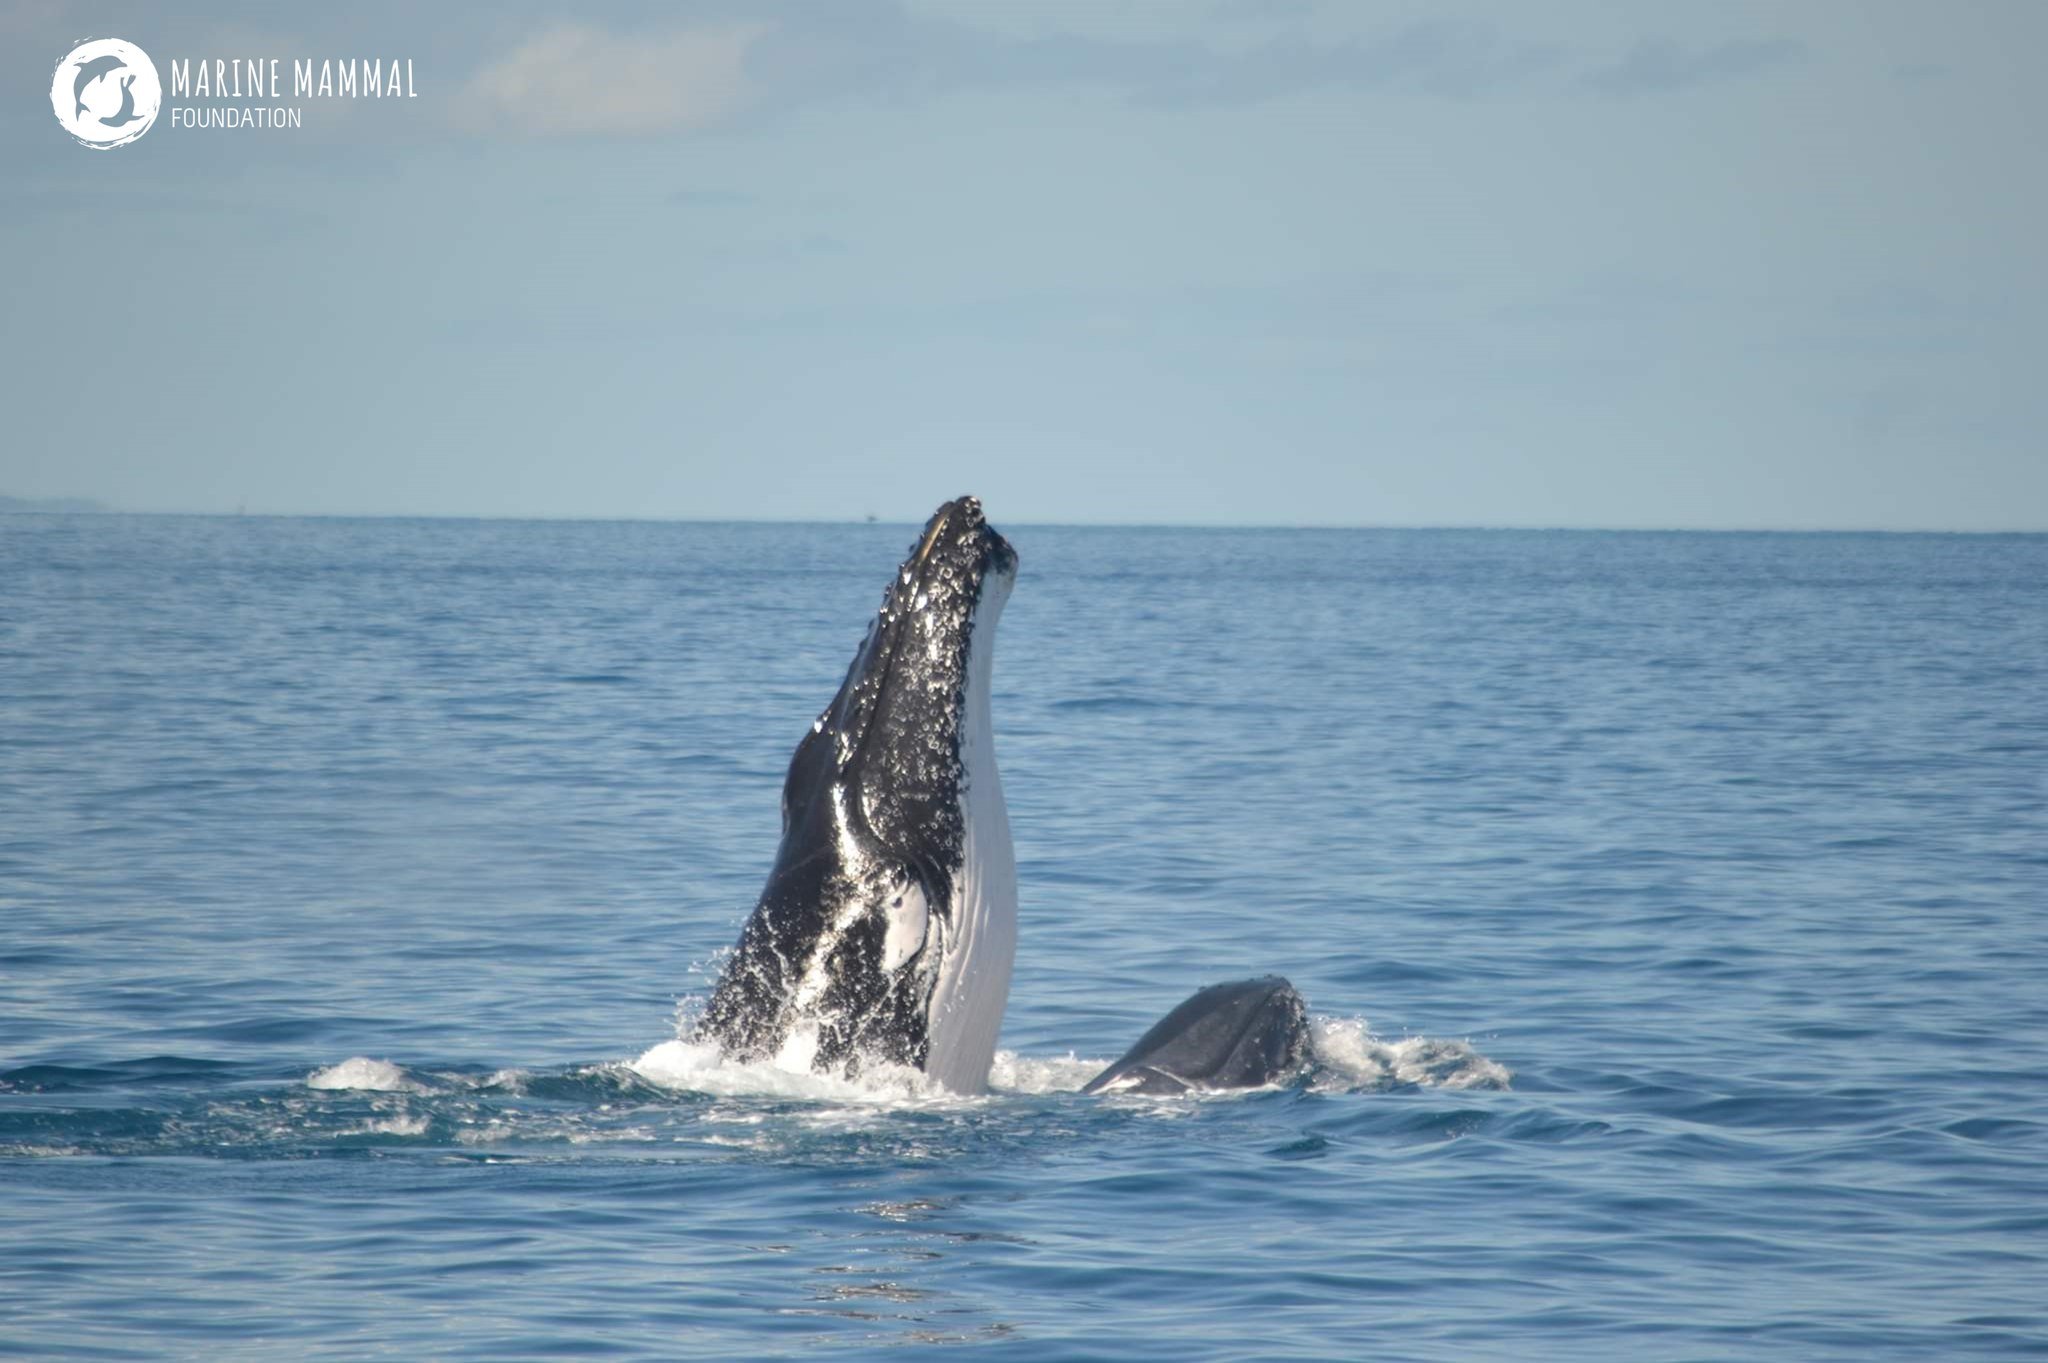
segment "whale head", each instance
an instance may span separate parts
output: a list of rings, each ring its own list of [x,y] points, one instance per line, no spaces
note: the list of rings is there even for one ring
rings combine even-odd
[[[792,1069],[851,1070],[870,1059],[913,1066],[944,1087],[970,1093],[984,1087],[1006,998],[1015,946],[1015,861],[994,753],[989,696],[996,622],[1014,580],[1018,555],[986,521],[978,500],[964,496],[938,508],[894,576],[836,695],[799,742],[783,785],[781,842],[765,888],[701,1018],[699,1029],[737,1059],[772,1059]]]
[[[1290,982],[1276,975],[1202,988],[1159,1021],[1127,1053],[1088,1082],[1081,1092],[1154,1095],[1260,1087],[1284,1081],[1299,1071],[1311,1055],[1306,1004]]]

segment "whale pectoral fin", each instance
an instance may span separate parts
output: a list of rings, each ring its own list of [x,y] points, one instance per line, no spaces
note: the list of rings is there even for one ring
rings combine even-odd
[[[1298,1071],[1310,1056],[1306,1005],[1288,981],[1276,975],[1202,988],[1156,1023],[1127,1053],[1084,1086],[1082,1093],[1172,1094],[1194,1090],[1222,1090],[1263,1087],[1284,1080]]]

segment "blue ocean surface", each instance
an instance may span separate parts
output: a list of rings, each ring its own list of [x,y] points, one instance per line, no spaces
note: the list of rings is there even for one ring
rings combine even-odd
[[[993,1093],[964,1100],[881,1075],[857,1083],[718,1064],[675,1040],[757,894],[776,845],[783,765],[842,675],[911,527],[11,515],[0,518],[0,1354],[41,1358],[861,1358],[950,1345],[999,1359],[1943,1359],[2048,1355],[2048,537],[1116,529],[1005,525],[1023,560],[997,653],[996,727],[1019,862],[1022,937]],[[1078,1085],[1197,985],[1271,971],[1292,977],[1317,1017],[1318,1066],[1285,1088],[1193,1099],[1084,1098]]]

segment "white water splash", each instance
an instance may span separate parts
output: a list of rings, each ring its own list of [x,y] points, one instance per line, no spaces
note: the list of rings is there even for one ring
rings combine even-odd
[[[894,1065],[871,1064],[857,1077],[815,1072],[795,1062],[795,1057],[748,1063],[730,1062],[716,1045],[678,1039],[656,1045],[627,1066],[633,1073],[664,1088],[722,1096],[738,1095],[791,1098],[840,1103],[897,1106],[972,1102],[944,1091],[916,1070]]]
[[[1372,1034],[1364,1018],[1316,1018],[1312,1020],[1313,1047],[1317,1066],[1310,1088],[1321,1092],[1386,1088],[1401,1084],[1457,1089],[1474,1088],[1508,1089],[1512,1071],[1474,1050],[1468,1043],[1413,1036],[1386,1041]]]
[[[474,1087],[502,1089],[515,1095],[523,1095],[526,1091],[527,1080],[531,1077],[529,1071],[517,1068],[501,1068],[479,1081],[471,1081]]]
[[[335,1065],[314,1072],[306,1078],[306,1086],[313,1089],[424,1093],[428,1088],[409,1076],[404,1067],[385,1061],[357,1055]]]
[[[1076,1092],[1108,1064],[1105,1060],[1079,1058],[1070,1053],[1060,1058],[1025,1057],[1008,1051],[997,1051],[989,1079],[991,1091],[1000,1094],[1032,1095],[1063,1092]]]
[[[987,1094],[970,1097],[952,1093],[914,1069],[892,1065],[869,1065],[856,1077],[812,1071],[783,1058],[745,1064],[728,1061],[715,1045],[675,1039],[655,1046],[627,1066],[633,1073],[664,1088],[722,1096],[784,1097],[845,1105],[876,1106],[957,1107],[985,1102],[991,1096],[1075,1092],[1107,1063],[1098,1059],[1026,1057],[1000,1050],[994,1057]]]
[[[340,1134],[347,1135],[388,1135],[411,1138],[425,1135],[431,1127],[427,1117],[404,1113],[394,1115],[370,1121]]]
[[[919,1107],[946,1108],[985,1102],[994,1097],[1076,1093],[1110,1062],[1076,1057],[1031,1057],[998,1050],[991,1069],[988,1093],[972,1098],[948,1092],[914,1069],[874,1064],[855,1077],[818,1073],[782,1059],[742,1064],[728,1061],[715,1045],[676,1040],[657,1045],[626,1066],[635,1074],[667,1089],[723,1096],[781,1097],[836,1105],[841,1108]],[[1313,1018],[1313,1057],[1310,1088],[1318,1092],[1368,1091],[1406,1085],[1452,1089],[1507,1089],[1512,1072],[1462,1042],[1420,1037],[1385,1039],[1374,1036],[1364,1018]]]

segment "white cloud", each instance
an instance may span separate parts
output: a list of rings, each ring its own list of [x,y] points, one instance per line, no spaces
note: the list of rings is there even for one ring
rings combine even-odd
[[[463,116],[478,128],[536,135],[633,135],[697,128],[712,125],[736,109],[746,98],[745,58],[749,49],[768,29],[762,23],[702,26],[664,34],[620,35],[584,25],[561,24],[528,40],[501,59],[481,68],[468,84]]]

